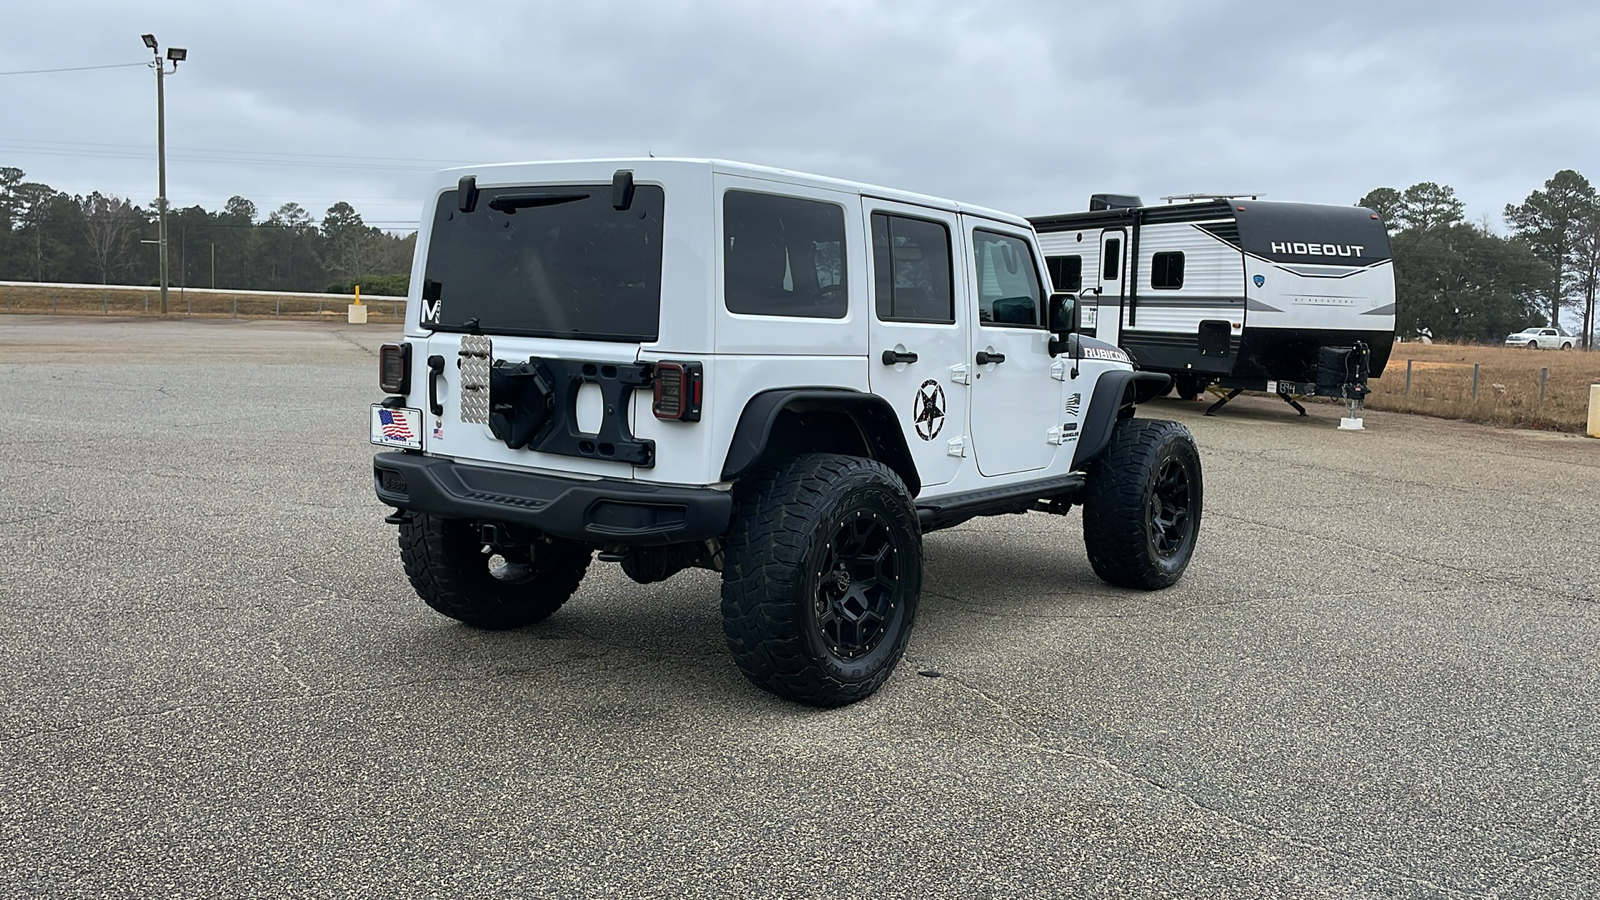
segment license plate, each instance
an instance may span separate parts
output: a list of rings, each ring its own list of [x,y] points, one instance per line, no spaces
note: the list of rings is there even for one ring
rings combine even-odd
[[[423,415],[420,409],[408,408],[387,408],[374,403],[371,407],[371,444],[408,449],[421,449],[421,442]]]

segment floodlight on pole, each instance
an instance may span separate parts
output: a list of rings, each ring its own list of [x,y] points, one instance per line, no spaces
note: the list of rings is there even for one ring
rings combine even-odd
[[[153,34],[143,34],[141,38],[145,46],[153,51],[154,59],[151,65],[156,74],[158,102],[158,240],[160,283],[160,312],[164,317],[168,312],[169,268],[167,233],[167,209],[165,155],[164,101],[164,77],[175,72],[179,62],[186,60],[187,51],[182,48],[168,48],[167,58],[172,64],[172,70],[168,72],[162,58],[158,41]]]

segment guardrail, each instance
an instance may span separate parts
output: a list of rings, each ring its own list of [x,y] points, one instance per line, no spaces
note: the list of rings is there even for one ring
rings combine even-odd
[[[169,315],[214,318],[286,318],[345,321],[353,295],[171,287],[168,294]],[[0,282],[0,312],[15,313],[121,316],[159,315],[159,287],[143,286],[24,282]],[[368,307],[368,322],[377,323],[403,322],[407,301],[405,297],[362,294],[362,304]]]

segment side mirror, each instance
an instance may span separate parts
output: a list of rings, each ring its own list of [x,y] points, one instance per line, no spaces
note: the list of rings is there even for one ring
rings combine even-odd
[[[1049,328],[1053,334],[1047,351],[1053,356],[1065,351],[1067,347],[1067,335],[1079,330],[1079,307],[1075,296],[1070,293],[1052,293],[1048,300]]]

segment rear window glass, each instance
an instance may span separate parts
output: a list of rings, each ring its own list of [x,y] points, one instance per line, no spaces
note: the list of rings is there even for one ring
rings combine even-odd
[[[954,315],[949,232],[942,223],[874,212],[871,217],[874,258],[876,308],[880,320],[953,324]]]
[[[796,317],[844,318],[848,310],[846,267],[843,250],[845,233],[843,207],[826,202],[730,189],[724,196],[724,288],[726,309],[735,313]]]
[[[651,342],[659,336],[664,190],[659,186],[638,184],[629,210],[613,208],[611,183],[482,189],[474,211],[465,214],[458,209],[457,190],[442,194],[432,223],[422,298],[422,326],[442,331],[468,331],[606,341]]]

